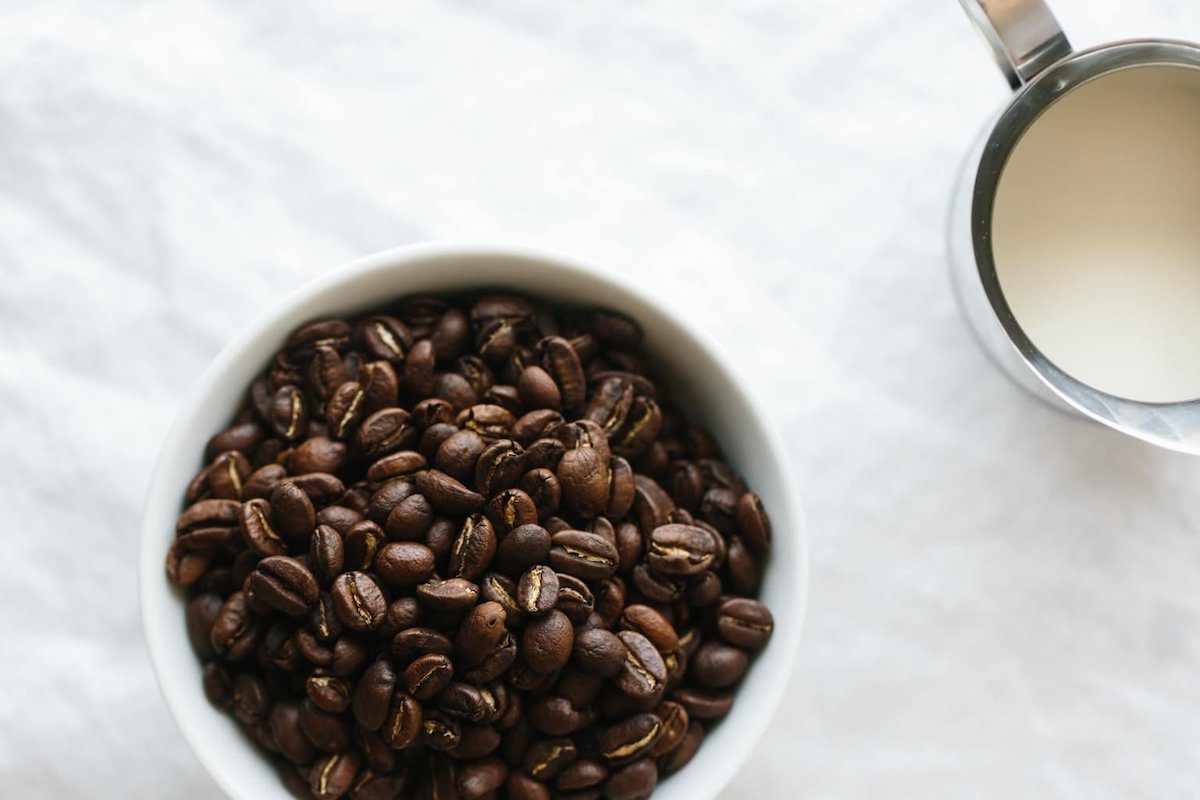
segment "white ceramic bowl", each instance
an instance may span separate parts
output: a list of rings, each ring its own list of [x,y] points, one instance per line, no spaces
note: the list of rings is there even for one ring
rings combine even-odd
[[[407,294],[501,288],[570,304],[605,306],[632,316],[643,326],[648,352],[690,418],[709,427],[733,464],[761,496],[774,524],[774,546],[760,595],[777,619],[774,637],[739,688],[732,712],[709,736],[690,766],[660,783],[655,800],[704,800],[718,794],[742,763],[774,713],[790,676],[804,615],[807,581],[804,524],[796,484],[781,443],[730,365],[699,327],[621,277],[570,259],[517,248],[439,243],[400,248],[360,259],[295,291],[229,343],[204,373],[167,436],[150,482],[142,524],[140,563],[140,600],[147,643],[163,696],[186,739],[213,777],[236,800],[288,800],[289,796],[266,759],[244,738],[232,720],[208,704],[201,687],[201,666],[190,647],[185,630],[183,596],[166,580],[163,564],[185,488],[200,464],[207,438],[229,422],[249,386],[293,328],[314,317],[358,312]]]

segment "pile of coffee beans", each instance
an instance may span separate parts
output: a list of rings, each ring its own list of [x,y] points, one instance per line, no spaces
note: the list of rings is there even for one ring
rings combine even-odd
[[[287,788],[301,798],[516,800],[638,800],[695,756],[707,729],[727,714],[752,657],[772,636],[772,614],[755,599],[772,530],[761,501],[724,460],[709,433],[688,423],[644,362],[641,330],[633,321],[611,312],[552,309],[513,295],[413,297],[361,319],[319,319],[296,329],[251,388],[242,412],[207,444],[206,463],[189,486],[165,565],[171,582],[187,589],[186,631],[201,660],[205,693],[275,760]]]

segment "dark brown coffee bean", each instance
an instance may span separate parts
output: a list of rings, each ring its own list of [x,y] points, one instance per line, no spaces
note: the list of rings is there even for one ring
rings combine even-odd
[[[503,439],[494,442],[485,449],[477,461],[474,474],[475,486],[483,495],[489,497],[504,489],[514,487],[524,473],[524,452],[522,446],[511,440]]]
[[[371,569],[379,550],[383,545],[386,538],[382,529],[376,524],[369,520],[363,520],[353,524],[344,536],[344,561],[345,569],[363,571]]]
[[[496,567],[510,574],[519,574],[530,567],[546,561],[551,548],[551,536],[545,529],[535,524],[527,524],[513,529],[499,542],[495,559]]]
[[[463,578],[453,578],[446,580],[430,580],[416,587],[416,595],[423,604],[432,610],[450,613],[464,613],[475,605],[480,593],[477,585]]]
[[[349,687],[345,681],[334,676],[316,673],[311,673],[306,681],[305,688],[308,700],[318,709],[331,714],[341,714],[349,708],[351,703],[351,696]]]
[[[337,388],[326,404],[326,421],[331,437],[341,440],[348,438],[357,428],[366,415],[365,402],[365,393],[361,384],[355,380],[349,380]]]
[[[596,787],[603,783],[609,774],[608,768],[600,761],[593,759],[584,759],[576,762],[562,771],[555,781],[555,787],[561,791],[578,792]]]
[[[368,513],[371,519],[379,525],[383,525],[392,511],[405,499],[417,493],[415,482],[406,477],[389,480],[376,490],[371,496]]]
[[[745,674],[748,668],[749,660],[745,652],[737,648],[717,642],[706,642],[701,645],[690,662],[689,672],[699,684],[710,689],[718,689],[731,686],[739,681]]]
[[[233,451],[238,451],[248,455],[263,439],[265,434],[262,427],[257,422],[240,422],[232,425],[214,435],[208,442],[205,449],[205,460],[210,463],[220,452]]]
[[[717,611],[716,624],[718,632],[727,641],[737,646],[754,649],[764,647],[773,633],[773,618],[770,612],[763,604],[749,598],[734,598],[721,603]]]
[[[685,594],[688,604],[697,608],[701,608],[710,606],[717,601],[722,592],[722,584],[719,577],[714,573],[710,571],[695,576],[689,580]]]
[[[422,494],[414,494],[407,497],[394,507],[385,523],[385,528],[389,536],[395,539],[414,540],[421,538],[428,530],[434,519],[433,507]]]
[[[534,670],[544,674],[554,672],[566,664],[570,657],[573,645],[574,635],[573,627],[568,618],[560,611],[552,610],[548,614],[527,623],[522,636],[521,655],[526,664]]]
[[[645,475],[637,474],[634,479],[635,487],[633,508],[638,520],[639,528],[644,531],[651,531],[659,526],[669,522],[670,514],[675,508],[675,504],[657,482]]]
[[[553,569],[546,565],[538,565],[530,568],[519,578],[517,599],[518,604],[525,613],[534,616],[541,616],[550,612],[558,604],[559,590],[559,580]]]
[[[673,699],[685,707],[690,717],[696,720],[709,720],[718,719],[726,715],[732,707],[733,697],[732,692],[722,691],[707,691],[696,689],[686,688],[677,690],[672,695]]]
[[[287,470],[281,465],[272,463],[261,467],[252,472],[245,482],[243,489],[243,497],[248,500],[254,498],[264,499],[270,496],[276,485],[287,476]]]
[[[682,585],[674,579],[661,575],[650,567],[648,563],[643,562],[638,564],[633,570],[632,579],[634,585],[649,601],[666,604],[676,602],[682,595]]]
[[[353,714],[356,721],[364,728],[370,731],[376,731],[382,726],[388,714],[391,700],[399,679],[397,674],[390,663],[384,660],[378,660],[371,664],[364,673],[355,689],[353,699]]]
[[[584,417],[599,426],[608,437],[613,437],[624,427],[629,415],[635,395],[633,386],[630,382],[619,377],[609,377],[598,382],[584,412]]]
[[[490,755],[499,747],[501,740],[500,732],[492,725],[463,725],[458,744],[446,754],[458,761],[467,761],[482,758]]]
[[[326,525],[319,525],[315,530],[310,540],[309,559],[313,574],[322,585],[328,585],[336,575],[342,571],[344,560],[344,544],[341,536],[333,527]]]
[[[601,536],[576,530],[568,530],[555,533],[552,537],[552,546],[549,556],[549,561],[556,571],[572,575],[586,581],[598,581],[609,577],[615,572],[618,561],[618,554],[615,547]]]
[[[381,547],[374,560],[374,572],[389,586],[399,588],[414,587],[431,577],[435,568],[435,557],[433,551],[426,545],[414,542],[391,542]]]
[[[542,467],[554,468],[566,448],[564,444],[551,436],[565,423],[563,415],[557,411],[550,409],[536,409],[520,416],[512,426],[511,437],[527,447],[527,468],[532,469]]]
[[[310,790],[315,800],[336,800],[344,796],[352,786],[361,766],[361,758],[356,751],[348,750],[343,752],[330,754],[315,762],[309,772]]]
[[[400,385],[400,380],[394,367],[388,361],[373,361],[362,366],[359,375],[359,382],[363,385],[364,397],[364,413],[369,415],[397,404]]]
[[[302,731],[319,750],[329,753],[341,752],[352,744],[351,725],[346,717],[321,711],[307,699],[300,707],[299,722]]]
[[[556,475],[551,470],[544,468],[538,468],[528,472],[520,479],[520,487],[530,498],[535,506],[537,513],[542,516],[553,514],[558,508],[561,501],[561,486]]]
[[[239,516],[239,525],[243,538],[252,549],[263,555],[279,555],[284,553],[286,549],[282,539],[275,529],[271,521],[271,507],[267,501],[255,498],[242,505]]]
[[[608,503],[609,491],[609,477],[607,461],[598,450],[591,448],[577,448],[567,450],[557,466],[556,473],[561,489],[563,503],[581,516],[589,519],[603,513]]]
[[[551,793],[549,787],[522,772],[511,771],[505,784],[505,792],[508,800],[551,800]]]
[[[627,650],[625,661],[622,671],[617,678],[617,684],[621,691],[635,699],[645,699],[653,696],[662,690],[666,679],[666,667],[660,654],[644,635],[631,631],[622,631],[618,635]]]
[[[663,724],[661,719],[653,713],[641,713],[627,718],[608,727],[601,733],[598,742],[600,753],[606,761],[612,764],[624,764],[646,756],[663,734]]]
[[[456,638],[456,648],[468,666],[478,665],[500,647],[507,635],[507,614],[502,606],[495,602],[483,602],[471,610],[461,625]]]
[[[411,450],[403,450],[383,457],[375,461],[367,470],[367,480],[373,483],[385,483],[393,479],[411,476],[426,467],[426,459],[418,452]]]
[[[257,598],[272,608],[292,616],[303,616],[318,599],[319,588],[315,577],[299,560],[285,556],[271,556],[261,560],[250,577],[248,586]]]
[[[391,654],[394,662],[399,666],[406,666],[419,656],[429,654],[451,655],[454,651],[454,645],[447,635],[428,627],[413,627],[396,633],[391,643]]]
[[[525,771],[531,777],[540,781],[551,781],[568,767],[575,763],[579,755],[578,749],[573,741],[568,738],[545,739],[535,743],[526,751],[522,764]]]
[[[460,721],[436,711],[424,712],[419,738],[419,742],[431,750],[443,752],[453,750],[460,743],[462,726]]]
[[[290,441],[300,438],[304,435],[308,419],[308,409],[302,389],[294,385],[286,385],[281,387],[272,395],[269,422],[276,433],[281,437]]]
[[[764,552],[770,548],[771,538],[771,526],[769,518],[758,495],[752,492],[745,492],[738,499],[736,507],[736,514],[737,526],[743,537],[751,548],[759,552]]]
[[[576,625],[582,625],[593,612],[595,605],[594,595],[585,582],[576,577],[564,574],[558,574],[559,591],[557,601],[557,607]]]
[[[467,680],[478,684],[496,680],[506,673],[516,661],[518,654],[517,640],[506,632],[497,647],[480,661],[463,672],[463,677]]]
[[[326,347],[341,351],[349,344],[352,331],[348,323],[339,319],[320,319],[308,323],[295,330],[287,340],[284,350],[295,359],[302,360],[310,357],[318,347]]]
[[[508,437],[516,420],[511,412],[500,406],[489,404],[475,404],[461,411],[456,418],[456,423],[462,429],[476,432],[487,441]]]
[[[518,588],[516,583],[507,576],[492,572],[485,575],[480,582],[480,595],[484,600],[497,603],[503,607],[510,621],[515,622],[524,619],[524,613],[521,609],[517,600]]]
[[[613,773],[604,784],[604,797],[608,800],[638,800],[649,797],[657,785],[658,777],[658,767],[652,759],[641,759]]]
[[[741,595],[754,595],[757,591],[762,578],[761,567],[755,556],[749,550],[740,536],[733,536],[729,541],[726,563],[730,588],[735,592]]]
[[[448,566],[451,576],[471,580],[481,577],[491,564],[497,549],[496,535],[490,521],[483,514],[474,514],[466,519],[451,550]]]
[[[563,407],[570,409],[581,407],[585,399],[586,379],[578,355],[566,339],[554,335],[544,340],[540,345],[544,354],[542,366],[553,378],[561,393]]]
[[[326,506],[346,494],[346,488],[340,479],[329,473],[314,472],[297,475],[290,479],[312,502],[317,507]]]
[[[332,594],[334,609],[340,621],[350,629],[358,631],[372,631],[381,624],[387,609],[387,601],[376,581],[369,575],[363,572],[354,571],[341,574],[333,583]]]
[[[334,441],[324,436],[317,436],[306,440],[290,451],[287,462],[288,468],[293,474],[314,473],[336,473],[344,467],[347,459],[347,448],[343,443]]]
[[[251,673],[241,673],[235,680],[233,685],[232,706],[232,712],[237,720],[247,723],[251,723],[261,719],[267,714],[270,703],[269,691],[265,682],[262,678]]]
[[[405,669],[403,677],[405,687],[412,696],[422,701],[432,699],[448,685],[454,674],[453,662],[446,655],[432,653],[418,657]]]
[[[625,668],[626,656],[626,647],[619,637],[609,631],[601,629],[592,629],[582,631],[576,635],[573,652],[576,663],[584,669],[596,675],[607,678],[615,676]]]
[[[380,731],[382,737],[389,746],[396,750],[402,750],[411,747],[422,733],[423,711],[421,704],[411,696],[403,692],[397,691],[392,696],[386,717]]]
[[[272,512],[271,519],[277,532],[284,537],[291,539],[307,539],[311,534],[315,525],[315,510],[312,502],[304,491],[292,481],[285,480],[277,484],[270,497],[270,504]]]
[[[427,470],[416,474],[415,478],[417,487],[430,501],[438,511],[448,514],[465,514],[475,511],[483,504],[484,498],[477,493],[468,489],[460,482],[438,470]]]
[[[466,430],[459,430],[448,437],[441,443],[434,458],[434,465],[441,471],[457,480],[464,481],[474,477],[476,462],[487,447],[482,437],[474,431]]]
[[[616,455],[635,460],[643,456],[658,436],[662,425],[662,411],[654,400],[647,397],[636,397],[633,401],[624,428],[613,438],[612,449]]]
[[[649,749],[648,754],[651,758],[660,759],[682,745],[687,735],[690,721],[686,709],[679,703],[667,700],[662,703],[655,712],[662,722],[662,733],[657,742]]]
[[[228,709],[233,701],[233,679],[228,670],[217,662],[213,661],[206,664],[202,671],[202,685],[206,697],[213,706],[222,709]]]
[[[226,451],[215,457],[210,464],[204,476],[212,496],[219,499],[238,500],[243,499],[244,485],[252,471],[249,459],[240,451]]]
[[[492,497],[485,509],[485,514],[492,523],[498,535],[502,537],[510,531],[524,525],[537,523],[538,519],[538,511],[532,499],[521,489],[507,489]]]
[[[299,720],[300,702],[288,699],[276,702],[269,712],[267,723],[281,754],[295,765],[308,765],[317,755],[316,749],[300,729]]]
[[[470,341],[470,326],[466,315],[461,309],[451,308],[441,315],[434,326],[430,336],[430,340],[436,357],[442,361],[452,361],[464,353]]]
[[[496,697],[490,690],[460,681],[451,681],[436,697],[437,708],[448,715],[474,723],[490,722],[499,714]]]
[[[223,604],[213,624],[210,636],[211,643],[215,651],[227,661],[237,661],[251,654],[260,640],[261,632],[261,622],[249,609],[245,592],[239,591],[233,593]]]
[[[186,534],[174,542],[168,550],[166,565],[167,576],[174,585],[181,587],[187,587],[197,582],[209,568],[213,557],[212,549],[188,550],[184,539],[192,538],[193,534]],[[222,529],[200,529],[204,530],[224,530]]]
[[[234,500],[204,499],[191,505],[177,518],[176,529],[177,535],[200,529],[230,527],[237,525],[245,505]]]
[[[529,409],[558,409],[561,405],[562,399],[559,388],[549,373],[537,365],[529,365],[520,374],[517,386],[521,400]]]
[[[533,699],[529,706],[529,719],[534,728],[544,734],[551,736],[566,736],[592,724],[596,716],[594,709],[588,708],[576,708],[566,698],[544,694]],[[543,691],[542,687],[535,687],[531,690],[537,692]]]
[[[357,337],[363,349],[372,357],[385,360],[395,364],[401,364],[413,343],[413,337],[408,327],[397,318],[378,314],[363,321],[357,327]]]
[[[406,410],[398,407],[391,407],[374,412],[363,421],[356,435],[356,443],[360,452],[369,460],[374,460],[395,452],[409,449],[417,444],[420,434]]]
[[[413,395],[426,396],[433,392],[434,386],[435,355],[432,343],[426,338],[414,344],[403,366],[403,384]]]
[[[186,630],[193,649],[202,660],[207,660],[216,654],[211,641],[212,628],[223,604],[221,597],[214,593],[208,592],[196,595],[188,602],[186,610]]]
[[[663,614],[651,607],[640,604],[633,604],[625,607],[619,621],[620,628],[641,634],[662,654],[672,652],[679,644],[678,636],[670,622]]]

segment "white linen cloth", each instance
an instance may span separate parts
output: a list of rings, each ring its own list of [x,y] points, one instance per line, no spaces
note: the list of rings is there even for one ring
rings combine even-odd
[[[0,547],[0,796],[31,798],[220,798],[161,704],[142,644],[134,584],[138,515],[152,460],[181,399],[222,344],[282,292],[356,255],[427,238],[501,239],[549,247],[624,270],[708,328],[744,367],[794,452],[810,518],[812,601],[798,668],[769,734],[723,797],[729,800],[793,797],[1185,797],[1200,791],[1200,461],[1152,449],[1046,408],[1017,390],[986,361],[958,317],[947,281],[943,242],[947,200],[962,153],[1007,90],[955,2],[510,0],[316,3],[185,0],[178,2],[0,2]],[[1200,39],[1200,6],[1184,0],[1054,0],[1069,35],[1080,46],[1138,34]]]

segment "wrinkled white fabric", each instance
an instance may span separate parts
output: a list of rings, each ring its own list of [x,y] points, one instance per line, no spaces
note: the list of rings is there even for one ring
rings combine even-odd
[[[134,582],[138,514],[152,461],[169,422],[210,357],[280,292],[357,255],[425,238],[493,238],[549,247],[622,269],[704,325],[740,361],[794,451],[809,515],[812,556],[811,610],[798,669],[768,736],[723,796],[727,800],[793,797],[1185,797],[1200,789],[1200,462],[1131,442],[1037,404],[992,369],[959,321],[946,278],[943,219],[961,153],[1007,91],[955,2],[514,0],[314,3],[193,0],[171,3],[0,0],[0,491],[4,520],[0,613],[0,795],[30,798],[220,798],[160,702],[141,639]],[[1055,0],[1066,29],[1079,45],[1139,34],[1200,38],[1200,7],[1183,0]]]

